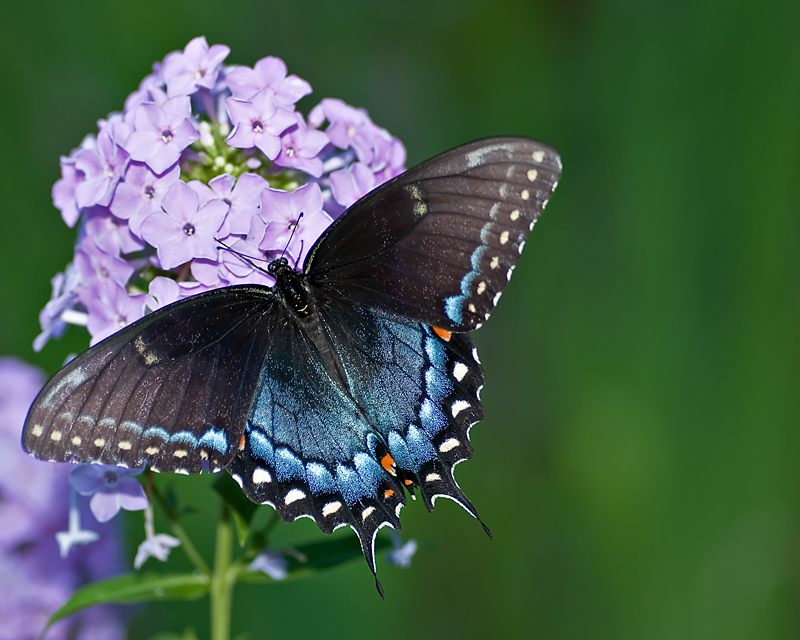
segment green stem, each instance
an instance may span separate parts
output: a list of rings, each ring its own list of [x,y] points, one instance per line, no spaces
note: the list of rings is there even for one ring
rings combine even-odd
[[[231,607],[232,603],[233,587],[235,583],[235,573],[230,571],[232,562],[232,546],[234,535],[231,515],[228,506],[222,501],[220,516],[217,526],[217,532],[214,565],[210,594],[211,616],[211,640],[229,640],[230,636]]]
[[[182,549],[197,570],[205,574],[206,576],[211,577],[211,571],[206,563],[175,515],[158,489],[153,482],[152,472],[147,468],[146,473],[148,494],[156,499],[165,515],[175,536],[180,540]]]
[[[171,521],[170,523],[173,533],[181,542],[181,548],[198,571],[202,572],[207,576],[211,577],[211,571],[210,569],[194,545],[182,526],[176,521]]]

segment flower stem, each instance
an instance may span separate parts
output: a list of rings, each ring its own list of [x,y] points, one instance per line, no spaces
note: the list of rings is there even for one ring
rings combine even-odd
[[[231,607],[232,603],[233,588],[235,581],[234,573],[230,571],[232,560],[233,526],[230,510],[225,503],[221,502],[220,516],[217,525],[217,533],[213,572],[210,593],[211,617],[211,640],[229,640],[230,636]]]

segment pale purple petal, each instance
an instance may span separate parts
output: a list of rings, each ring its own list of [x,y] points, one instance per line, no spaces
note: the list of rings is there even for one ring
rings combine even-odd
[[[315,129],[310,129],[305,123],[301,114],[295,113],[296,124],[285,131],[281,136],[281,153],[274,159],[277,165],[299,169],[315,177],[321,177],[323,170],[323,162],[317,156],[330,141],[326,134]]]
[[[123,175],[130,157],[127,151],[113,142],[108,131],[102,130],[98,135],[95,147],[81,150],[75,157],[75,168],[83,173],[84,179],[76,186],[75,195],[78,207],[82,208],[98,204],[106,207],[110,202],[117,184]]]
[[[251,173],[244,173],[236,180],[234,186],[233,177],[225,174],[212,179],[209,184],[217,198],[230,205],[227,218],[228,226],[227,233],[240,234],[248,233],[251,219],[259,214],[260,206],[260,192],[269,186],[269,182],[259,175]]]
[[[175,96],[160,106],[152,103],[144,103],[137,108],[134,115],[135,129],[126,142],[125,147],[133,160],[147,163],[155,173],[161,174],[177,162],[184,149],[199,139],[199,135],[190,121],[191,111],[191,104],[189,96]]]
[[[264,550],[251,562],[250,569],[253,571],[261,571],[276,581],[285,579],[288,574],[288,563],[285,557],[281,553],[268,550]]]
[[[167,560],[170,553],[171,549],[180,545],[180,540],[166,534],[157,534],[141,543],[138,548],[134,563],[134,568],[139,569],[149,557],[154,557],[163,562]]]
[[[217,259],[217,245],[215,237],[223,223],[229,206],[220,200],[212,200],[198,211],[199,199],[198,194],[184,182],[178,181],[169,190],[162,200],[162,211],[153,213],[144,220],[141,229],[142,236],[147,242],[156,247],[161,265],[164,269],[171,269],[194,258],[202,258]]]
[[[375,186],[375,178],[373,173],[366,164],[359,162],[355,162],[349,168],[337,171],[330,174],[331,189],[335,200],[346,207],[350,206],[367,193]]]
[[[323,203],[321,191],[317,183],[309,183],[290,193],[272,189],[267,189],[261,192],[261,217],[269,223],[263,240],[259,246],[262,251],[281,251],[285,249],[298,262],[302,253],[309,248],[330,224],[332,219],[322,210]],[[286,246],[291,236],[293,241]]]
[[[213,45],[210,49],[205,38],[201,36],[190,41],[183,52],[174,52],[165,57],[162,71],[163,77],[166,82],[169,97],[180,95],[189,95],[195,92],[198,87],[213,89],[223,62],[230,51],[229,47],[222,45]]]
[[[410,567],[411,561],[417,550],[417,543],[415,539],[411,539],[401,546],[400,547],[396,541],[394,550],[388,553],[386,557],[387,561],[396,566],[404,568]]]
[[[285,63],[277,57],[265,57],[257,62],[252,69],[243,66],[235,68],[227,74],[226,81],[234,97],[245,100],[249,99],[261,90],[267,88],[273,89],[275,96],[275,104],[279,106],[290,107],[302,97],[312,92],[308,82],[294,75],[286,76],[287,70]]]
[[[226,106],[234,128],[227,140],[228,145],[239,148],[248,148],[257,147],[271,160],[278,156],[281,148],[279,135],[286,129],[296,123],[293,113],[284,109],[275,107],[274,96],[272,89],[264,89],[255,94],[248,102],[229,97],[226,101]]]
[[[55,183],[52,190],[52,197],[54,204],[61,212],[63,220],[69,227],[73,227],[77,221],[80,215],[80,210],[75,199],[75,190],[84,179],[84,174],[75,167],[75,162],[73,158],[61,157],[61,164],[62,178]]]
[[[138,162],[131,162],[124,177],[124,181],[118,184],[110,208],[117,217],[128,220],[132,233],[139,235],[142,221],[151,213],[160,209],[161,201],[169,188],[180,178],[180,168],[176,165],[170,170],[160,175],[155,174],[146,164]]]
[[[134,235],[127,220],[123,220],[111,214],[107,207],[95,206],[84,212],[85,222],[83,229],[88,238],[92,238],[95,243],[102,251],[112,255],[126,254],[144,249],[144,244],[138,236]]]
[[[134,272],[134,268],[126,261],[114,255],[102,251],[91,236],[87,236],[79,244],[75,251],[74,267],[81,280],[82,287],[97,281],[112,281],[124,287]]]
[[[129,295],[124,288],[110,281],[84,288],[79,293],[79,297],[89,312],[87,327],[92,336],[91,345],[95,344],[143,316],[145,298],[144,294]]]

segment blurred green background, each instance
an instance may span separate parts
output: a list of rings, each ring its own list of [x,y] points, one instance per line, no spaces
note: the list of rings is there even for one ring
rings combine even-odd
[[[380,601],[363,561],[306,581],[236,589],[234,632],[249,638],[291,637],[472,638],[797,638],[800,634],[800,436],[800,187],[800,3],[727,0],[657,1],[497,0],[374,2],[146,2],[11,3],[3,7],[0,108],[3,277],[0,353],[18,355],[51,371],[88,341],[76,331],[35,356],[29,347],[38,330],[37,314],[50,295],[49,279],[71,259],[74,232],[64,226],[49,197],[59,173],[58,156],[67,153],[133,90],[155,61],[201,34],[233,48],[227,62],[251,65],[265,55],[278,55],[316,90],[303,111],[328,95],[368,109],[374,121],[405,141],[410,164],[468,140],[501,132],[528,135],[549,142],[563,153],[564,177],[491,322],[476,335],[486,370],[486,420],[472,431],[475,457],[458,469],[458,479],[495,535],[492,543],[470,517],[446,500],[430,515],[417,503],[404,510],[404,535],[426,543],[408,571],[379,564],[388,599]],[[192,625],[207,638],[206,603],[164,603],[133,612],[131,639]],[[188,520],[201,537],[214,516],[205,479],[173,481],[210,512]],[[277,528],[279,545],[322,537],[307,520]],[[142,539],[134,516],[131,543]]]

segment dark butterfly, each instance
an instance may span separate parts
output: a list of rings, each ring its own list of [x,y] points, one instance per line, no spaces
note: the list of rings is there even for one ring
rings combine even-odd
[[[78,356],[48,382],[32,406],[24,427],[23,446],[29,453],[46,460],[99,462],[183,473],[227,469],[253,502],[272,505],[285,521],[311,516],[325,533],[347,524],[356,532],[370,569],[375,573],[374,546],[376,532],[385,525],[397,528],[406,492],[418,488],[426,507],[432,511],[436,497],[450,497],[476,518],[476,512],[453,478],[455,464],[472,456],[468,430],[485,415],[479,396],[485,378],[469,332],[487,320],[512,274],[527,237],[555,188],[562,169],[557,151],[539,142],[519,137],[497,137],[466,144],[416,166],[363,197],[328,228],[311,249],[299,273],[283,257],[268,265],[276,286],[236,285],[184,299],[150,314]]]

